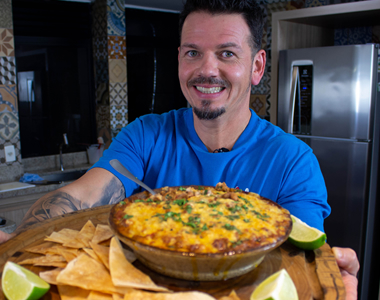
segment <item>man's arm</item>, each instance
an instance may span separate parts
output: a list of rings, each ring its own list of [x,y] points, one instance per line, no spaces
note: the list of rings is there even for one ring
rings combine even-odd
[[[125,199],[125,191],[123,186],[119,179],[108,171],[100,168],[95,168],[90,170],[79,179],[68,185],[47,194],[35,202],[24,217],[20,226],[16,229],[15,234],[38,222],[70,212],[77,211],[82,209],[114,203]],[[2,237],[0,233],[0,243]]]

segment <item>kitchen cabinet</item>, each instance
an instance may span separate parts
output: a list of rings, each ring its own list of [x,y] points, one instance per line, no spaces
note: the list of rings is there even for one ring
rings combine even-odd
[[[338,28],[345,28],[380,25],[380,0],[372,0],[368,1],[363,1],[331,5],[287,11],[272,13],[272,35],[271,58],[271,96],[270,119],[272,123],[277,124],[278,60],[279,51],[285,49],[306,48],[326,46],[334,46],[334,31]]]

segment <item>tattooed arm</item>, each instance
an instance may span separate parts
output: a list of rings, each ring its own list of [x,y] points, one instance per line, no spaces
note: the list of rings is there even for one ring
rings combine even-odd
[[[21,224],[14,233],[16,234],[32,224],[60,215],[70,212],[77,211],[82,209],[114,203],[125,199],[125,191],[123,186],[119,179],[105,169],[95,168],[89,171],[79,179],[68,185],[47,194],[35,202],[24,217]],[[6,241],[2,237],[0,233],[0,243]]]

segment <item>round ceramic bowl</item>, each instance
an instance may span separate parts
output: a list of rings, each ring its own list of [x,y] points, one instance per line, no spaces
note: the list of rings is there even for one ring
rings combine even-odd
[[[197,281],[213,281],[224,280],[246,274],[258,266],[263,260],[266,254],[278,247],[287,240],[292,228],[292,222],[289,222],[289,226],[285,234],[277,239],[275,243],[267,244],[251,250],[239,252],[232,251],[223,253],[200,253],[182,252],[162,249],[141,243],[125,236],[119,231],[114,221],[114,214],[116,205],[112,207],[109,219],[109,223],[116,236],[124,243],[133,250],[138,260],[149,268],[161,274],[176,278]],[[128,199],[138,199],[144,192],[129,197]],[[262,197],[262,199],[272,202],[275,205],[281,207],[277,203]]]

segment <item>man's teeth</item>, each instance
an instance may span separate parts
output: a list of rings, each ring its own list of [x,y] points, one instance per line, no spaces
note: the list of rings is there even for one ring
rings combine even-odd
[[[216,87],[208,88],[197,86],[196,85],[196,89],[201,92],[204,93],[209,94],[216,93],[220,92],[223,88],[224,87]]]

